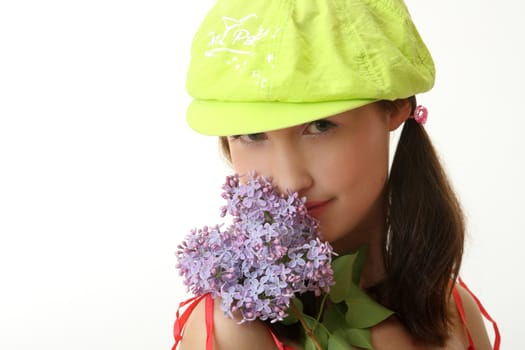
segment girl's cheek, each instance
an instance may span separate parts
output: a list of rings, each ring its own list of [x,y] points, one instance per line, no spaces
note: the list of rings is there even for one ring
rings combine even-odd
[[[266,156],[259,151],[249,151],[244,149],[240,150],[232,149],[231,153],[232,159],[232,165],[236,173],[241,174],[246,174],[253,171],[260,175],[267,176],[268,171],[267,166],[268,160],[267,156]]]

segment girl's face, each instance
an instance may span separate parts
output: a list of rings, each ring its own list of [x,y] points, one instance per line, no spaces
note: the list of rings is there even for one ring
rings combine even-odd
[[[228,137],[232,164],[236,173],[244,174],[254,170],[257,174],[272,177],[275,184],[281,191],[288,189],[308,198],[306,205],[310,214],[320,220],[321,232],[324,239],[331,242],[337,251],[343,252],[355,249],[364,243],[378,243],[385,228],[384,199],[384,191],[388,170],[389,130],[395,129],[405,119],[395,116],[402,111],[390,112],[378,103],[374,103],[327,118],[301,125],[269,132]]]

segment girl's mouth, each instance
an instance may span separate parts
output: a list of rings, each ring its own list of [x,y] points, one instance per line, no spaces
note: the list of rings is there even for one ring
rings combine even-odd
[[[325,200],[323,201],[310,201],[305,204],[306,207],[309,215],[314,217],[317,218],[322,214],[327,207],[328,203],[332,200]]]

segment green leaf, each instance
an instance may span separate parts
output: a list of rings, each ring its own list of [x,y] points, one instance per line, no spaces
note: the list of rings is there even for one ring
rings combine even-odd
[[[323,323],[330,332],[343,328],[348,327],[345,317],[347,307],[344,303],[342,304],[332,305],[326,308],[323,317]]]
[[[317,350],[315,345],[313,341],[308,337],[306,337],[304,343],[304,350]]]
[[[368,247],[365,245],[358,249],[355,253],[340,256],[333,260],[332,265],[334,276],[335,285],[331,287],[329,294],[331,300],[335,303],[342,302],[347,296],[350,290],[350,285],[353,283],[358,286],[360,277],[365,263]]]
[[[347,340],[352,346],[355,346],[360,348],[373,350],[374,348],[372,345],[371,340],[370,329],[355,329],[351,328],[351,329],[340,330],[344,333]]]
[[[331,335],[327,328],[323,324],[318,322],[315,318],[303,314],[303,318],[307,324],[313,332],[317,340],[323,349],[327,349],[328,345],[328,341]],[[306,350],[308,345],[311,341],[311,340],[306,332],[305,343],[304,345]],[[315,349],[315,345],[314,347],[311,349]],[[313,343],[310,345],[314,345]]]
[[[328,342],[328,350],[347,350],[351,348],[351,345],[347,340],[342,330],[339,330],[331,336]]]
[[[358,347],[364,349],[374,349],[371,342],[370,330],[366,329],[340,329],[334,332],[329,341],[328,346],[328,350],[345,350],[349,349],[353,347]]]
[[[366,294],[363,290],[352,284],[350,290],[350,292],[345,301],[348,307],[345,318],[350,328],[368,328],[378,324],[393,314],[393,312],[375,301]]]
[[[365,262],[368,251],[368,246],[363,244],[355,254],[355,260],[353,265],[352,276],[352,282],[357,285],[359,285],[359,282],[361,275]]]
[[[340,256],[332,262],[335,284],[330,290],[329,297],[332,303],[328,303],[323,315],[322,323],[313,317],[303,314],[303,306],[301,300],[295,298],[291,300],[300,311],[305,322],[312,331],[322,348],[326,350],[346,350],[356,347],[363,349],[374,349],[371,343],[370,328],[391,316],[393,312],[376,302],[358,287],[361,273],[362,273],[367,252],[367,247],[362,247],[356,253]],[[305,350],[317,350],[314,344],[305,331],[306,335],[303,346]],[[298,322],[296,315],[289,311],[290,316],[282,322],[286,325]]]
[[[275,222],[272,216],[269,211],[264,211],[263,213],[264,215],[265,223],[273,224]]]
[[[350,254],[341,256],[333,260],[332,265],[333,273],[335,284],[330,289],[329,295],[332,302],[337,303],[341,302],[347,297],[350,290],[350,286],[352,281],[351,276],[353,270],[353,266],[356,256],[355,254]]]

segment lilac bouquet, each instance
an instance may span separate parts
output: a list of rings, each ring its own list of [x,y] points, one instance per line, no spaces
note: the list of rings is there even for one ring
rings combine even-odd
[[[178,248],[177,255],[177,267],[189,290],[196,295],[210,294],[214,297],[220,297],[222,301],[221,307],[227,316],[232,317],[234,312],[239,312],[242,317],[242,322],[258,319],[274,322],[280,321],[287,317],[287,311],[295,294],[313,291],[317,296],[323,292],[328,293],[329,289],[334,283],[331,262],[334,253],[329,243],[320,241],[318,220],[308,216],[304,201],[297,193],[279,193],[269,179],[252,174],[247,176],[245,184],[241,184],[239,175],[228,176],[223,187],[223,197],[228,203],[220,210],[223,218],[228,212],[233,218],[232,224],[224,229],[222,225],[193,230]]]

